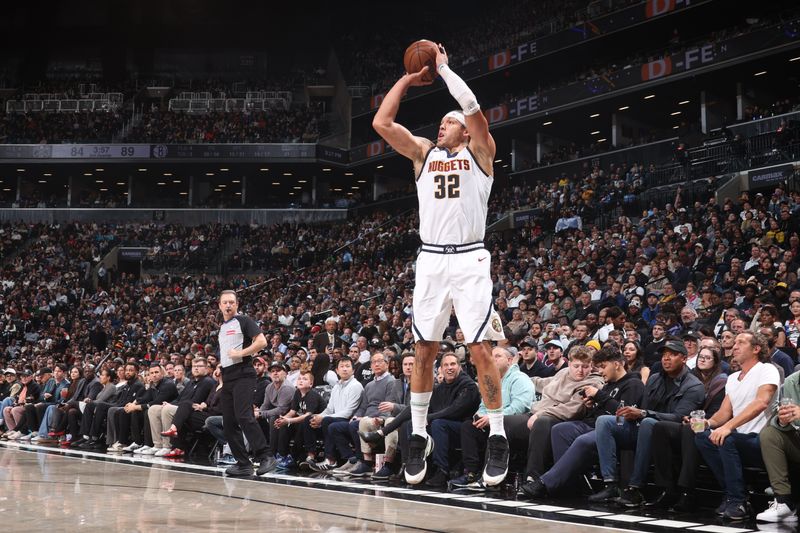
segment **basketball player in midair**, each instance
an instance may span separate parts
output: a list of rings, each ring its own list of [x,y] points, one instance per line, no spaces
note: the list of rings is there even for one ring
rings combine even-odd
[[[373,120],[373,127],[395,150],[413,162],[419,201],[420,235],[423,244],[416,265],[416,283],[413,296],[413,330],[415,338],[416,361],[411,379],[410,403],[412,428],[404,477],[409,484],[419,484],[426,476],[426,457],[432,452],[433,442],[426,430],[428,408],[433,388],[433,364],[453,307],[468,344],[472,362],[477,368],[479,389],[488,411],[490,429],[483,480],[487,486],[497,485],[505,478],[508,466],[508,445],[503,426],[501,380],[492,358],[490,340],[504,339],[500,316],[494,311],[490,273],[490,253],[483,245],[496,146],[474,94],[460,77],[449,69],[447,54],[440,43],[436,59],[436,70],[461,108],[446,114],[441,120],[436,143],[413,135],[403,126],[395,122],[401,99],[410,87],[432,84],[423,78],[430,67],[426,66],[419,72],[402,76],[386,95]]]

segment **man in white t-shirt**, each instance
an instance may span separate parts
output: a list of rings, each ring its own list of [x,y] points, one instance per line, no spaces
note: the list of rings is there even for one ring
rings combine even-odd
[[[743,476],[743,466],[763,466],[758,434],[768,422],[768,408],[780,383],[778,368],[769,362],[770,355],[766,339],[758,333],[746,331],[736,335],[733,348],[733,357],[742,369],[728,377],[725,397],[721,407],[707,423],[709,429],[696,435],[695,441],[698,449],[724,491],[725,499],[716,512],[731,521],[748,519],[750,512]]]

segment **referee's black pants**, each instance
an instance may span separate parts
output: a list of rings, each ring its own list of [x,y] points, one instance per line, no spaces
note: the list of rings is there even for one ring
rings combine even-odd
[[[267,454],[267,444],[264,434],[254,416],[253,403],[253,392],[256,387],[256,374],[252,366],[243,369],[240,363],[223,369],[223,386],[221,390],[221,405],[224,435],[238,464],[243,465],[251,465],[244,442],[242,434],[246,437],[256,461],[263,459]]]

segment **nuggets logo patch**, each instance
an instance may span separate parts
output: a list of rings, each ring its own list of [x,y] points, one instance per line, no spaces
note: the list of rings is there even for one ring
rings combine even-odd
[[[494,331],[499,332],[498,333],[502,331],[502,325],[500,319],[496,317],[492,319],[491,325]]]

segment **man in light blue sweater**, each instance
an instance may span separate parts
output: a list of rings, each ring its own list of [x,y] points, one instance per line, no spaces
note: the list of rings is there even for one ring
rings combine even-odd
[[[518,355],[515,349],[511,348],[495,347],[492,352],[494,361],[502,379],[501,385],[503,402],[502,410],[503,416],[518,415],[528,413],[533,402],[535,393],[533,384],[530,378],[521,372],[517,364]],[[463,422],[461,426],[461,436],[462,458],[465,469],[465,475],[450,482],[454,488],[485,489],[481,476],[484,452],[486,448],[488,437],[488,415],[486,407],[482,401],[473,419]]]
[[[326,459],[318,463],[309,462],[309,466],[313,471],[324,472],[333,470],[336,466],[335,441],[329,427],[336,422],[347,421],[354,415],[360,404],[363,391],[363,386],[353,376],[353,363],[350,358],[344,357],[337,362],[336,372],[341,380],[333,387],[328,404],[323,412],[308,418],[304,424],[306,442],[312,442],[316,439],[317,429],[321,430],[324,442]]]

